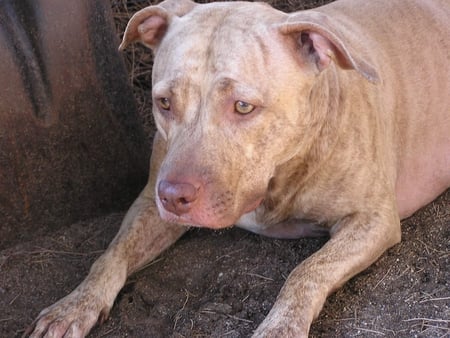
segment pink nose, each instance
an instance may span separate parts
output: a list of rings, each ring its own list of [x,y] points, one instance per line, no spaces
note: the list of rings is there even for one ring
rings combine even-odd
[[[187,213],[191,210],[193,202],[197,199],[197,194],[198,190],[190,183],[172,183],[164,180],[159,183],[158,188],[158,192],[159,198],[162,204],[166,210],[170,212],[179,216]]]

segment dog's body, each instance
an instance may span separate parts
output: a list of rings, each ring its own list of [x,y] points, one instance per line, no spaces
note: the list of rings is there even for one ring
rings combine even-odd
[[[320,311],[327,296],[347,280],[370,265],[387,249],[401,240],[400,220],[431,201],[450,185],[450,7],[447,0],[374,1],[342,0],[312,11],[284,14],[264,4],[250,3],[218,3],[198,5],[188,1],[170,1],[142,10],[131,19],[121,47],[138,40],[154,50],[153,89],[154,112],[158,130],[154,143],[149,182],[129,211],[116,238],[93,266],[87,278],[69,295],[42,312],[34,324],[32,336],[84,336],[97,321],[105,318],[127,277],[178,239],[187,228],[174,223],[220,228],[235,224],[264,235],[293,238],[330,232],[330,239],[323,248],[299,265],[290,275],[270,313],[256,331],[254,336],[307,337],[310,324]]]

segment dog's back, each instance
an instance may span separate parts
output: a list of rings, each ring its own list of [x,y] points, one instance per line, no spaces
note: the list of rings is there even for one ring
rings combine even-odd
[[[395,164],[397,179],[396,191],[400,216],[404,218],[431,201],[450,186],[450,69],[448,65],[450,58],[450,3],[445,0],[384,1],[344,0],[333,3],[315,10],[322,12],[338,22],[344,34],[350,35],[356,45],[361,41],[358,51],[366,54],[379,73],[381,81],[379,86],[383,104],[383,128],[388,142],[397,146],[391,157],[391,161]]]

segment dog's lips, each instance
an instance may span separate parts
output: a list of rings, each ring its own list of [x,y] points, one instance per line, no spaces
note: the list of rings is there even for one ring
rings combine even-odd
[[[176,223],[182,225],[186,225],[198,227],[204,227],[214,229],[220,229],[232,226],[242,215],[252,211],[256,209],[262,204],[263,198],[259,198],[244,209],[242,213],[236,217],[232,219],[223,219],[225,218],[215,220],[204,217],[199,213],[194,213],[196,214],[189,213],[179,216],[166,210],[159,199],[158,197],[156,202],[160,216],[163,220],[172,223]]]
[[[262,198],[257,199],[254,203],[250,204],[250,206],[242,213],[244,214],[248,213],[256,209],[261,205],[264,200],[263,196]]]

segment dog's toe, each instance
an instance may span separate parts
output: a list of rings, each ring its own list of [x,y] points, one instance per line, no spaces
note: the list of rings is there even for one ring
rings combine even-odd
[[[96,323],[99,317],[100,311],[98,303],[93,299],[77,292],[74,292],[51,306],[43,310],[35,321],[25,333],[23,337],[38,338],[58,338],[62,337],[69,338],[80,338],[85,337],[90,330]]]

